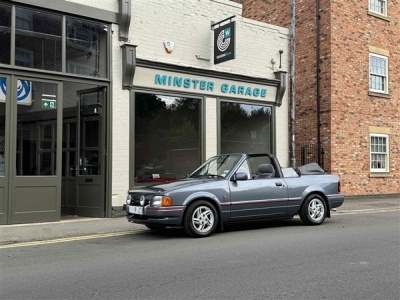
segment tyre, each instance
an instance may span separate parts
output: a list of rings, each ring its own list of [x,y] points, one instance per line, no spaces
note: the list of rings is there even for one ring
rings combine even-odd
[[[216,230],[218,223],[218,215],[216,210],[212,204],[206,201],[197,201],[191,205],[189,207],[185,215],[184,222],[183,226],[186,233],[194,237],[206,237],[212,234]]]
[[[323,223],[326,217],[327,213],[327,209],[326,204],[323,198],[316,194],[310,194],[305,200],[300,210],[299,214],[301,219],[304,224],[309,225],[318,225]]]
[[[159,231],[161,231],[165,229],[166,227],[167,226],[159,225],[144,225],[148,228],[152,230]]]

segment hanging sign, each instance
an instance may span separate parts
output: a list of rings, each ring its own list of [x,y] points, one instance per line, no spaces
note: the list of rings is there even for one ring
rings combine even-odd
[[[224,25],[216,26],[213,27],[214,35],[214,64],[217,64],[234,59],[235,59],[235,20]]]

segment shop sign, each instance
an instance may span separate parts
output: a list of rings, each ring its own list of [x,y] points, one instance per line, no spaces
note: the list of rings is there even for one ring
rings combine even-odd
[[[18,80],[17,83],[17,103],[23,105],[32,105],[32,85],[31,81],[22,80]],[[5,102],[6,96],[6,78],[0,78],[0,102]]]
[[[217,64],[234,59],[235,59],[235,21],[226,24],[218,27],[214,27],[213,32],[214,30],[214,64]]]
[[[264,85],[260,85],[255,83],[229,80],[228,79],[207,77],[198,75],[186,74],[163,70],[150,69],[150,68],[137,67],[135,73],[134,82],[134,86],[139,87],[162,89],[179,92],[195,93],[215,97],[225,97],[267,101],[271,102],[275,102],[275,98],[277,89],[276,86]]]

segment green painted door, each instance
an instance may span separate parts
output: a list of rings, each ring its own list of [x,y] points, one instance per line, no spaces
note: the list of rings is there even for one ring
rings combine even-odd
[[[95,89],[80,91],[78,92],[79,106],[77,128],[78,140],[78,162],[75,182],[76,204],[75,213],[80,216],[99,217],[105,217],[106,213],[105,200],[105,176],[106,172],[105,163],[105,139],[106,133],[105,128],[105,123],[106,107],[105,102],[106,88]]]
[[[62,129],[62,109],[63,104],[62,89],[62,82],[12,76],[10,89],[11,119],[9,130],[10,156],[10,163],[8,167],[9,179],[10,218],[7,223],[22,223],[56,221],[60,220],[61,194],[61,159],[62,147],[61,143]]]

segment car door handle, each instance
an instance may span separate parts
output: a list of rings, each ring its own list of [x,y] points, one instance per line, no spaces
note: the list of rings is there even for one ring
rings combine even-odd
[[[282,182],[276,182],[275,185],[278,186],[283,186]]]

